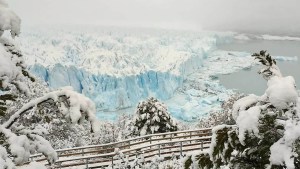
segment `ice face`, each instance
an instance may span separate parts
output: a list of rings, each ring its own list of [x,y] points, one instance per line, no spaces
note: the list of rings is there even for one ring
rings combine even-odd
[[[120,77],[116,77],[107,75],[95,75],[82,69],[78,69],[73,66],[66,67],[56,63],[52,68],[46,68],[38,64],[35,64],[29,69],[38,77],[47,82],[50,87],[56,89],[65,86],[71,86],[78,92],[82,93],[95,101],[98,111],[114,111],[134,106],[136,106],[139,101],[148,97],[153,96],[162,100],[170,99],[178,87],[182,85],[183,81],[182,77],[165,72],[148,71],[137,75],[132,75]]]
[[[48,83],[49,87],[54,89],[66,86],[72,86],[75,90],[84,94],[95,102],[99,116],[113,118],[112,113],[126,108],[133,113],[138,102],[152,96],[166,102],[172,115],[182,121],[191,121],[208,114],[211,110],[218,109],[222,101],[231,93],[220,85],[213,75],[220,73],[227,73],[249,65],[245,53],[218,51],[216,48],[219,43],[224,43],[234,38],[232,33],[182,33],[174,32],[170,33],[162,32],[135,34],[136,33],[113,32],[107,31],[88,33],[70,31],[57,35],[50,31],[44,32],[30,30],[24,33],[20,39],[23,52],[31,71],[36,75]]]

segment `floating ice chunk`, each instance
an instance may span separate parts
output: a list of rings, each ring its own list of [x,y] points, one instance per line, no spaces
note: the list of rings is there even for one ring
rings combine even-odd
[[[234,39],[241,40],[250,40],[250,39],[247,35],[243,34],[239,34],[235,36],[234,35]]]
[[[300,41],[300,37],[283,36],[278,36],[270,35],[264,34],[266,35],[262,35],[259,37],[257,38],[260,38],[264,40],[285,40],[296,41]]]
[[[287,56],[273,56],[274,59],[280,61],[297,61],[298,59],[298,57],[296,56],[291,57]]]

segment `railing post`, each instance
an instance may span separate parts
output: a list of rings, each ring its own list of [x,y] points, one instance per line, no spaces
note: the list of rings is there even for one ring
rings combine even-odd
[[[89,159],[87,157],[86,162],[86,169],[88,169],[88,167]]]
[[[151,135],[149,139],[150,141],[150,150],[151,148],[152,140],[152,136]]]
[[[82,149],[81,154],[82,152],[82,156],[84,156],[84,149]]]
[[[112,155],[112,169],[114,169],[114,160]]]
[[[161,152],[161,145],[159,143],[158,148],[159,156],[160,158]]]
[[[182,157],[183,156],[182,151],[182,140],[180,143],[180,156]]]
[[[170,134],[170,141],[172,141],[172,134]]]
[[[61,169],[61,162],[59,162],[59,169]]]
[[[192,132],[190,130],[190,140],[192,136]],[[190,145],[192,142],[193,141],[190,141]]]
[[[201,141],[201,151],[203,151],[203,145],[204,141],[202,139]]]

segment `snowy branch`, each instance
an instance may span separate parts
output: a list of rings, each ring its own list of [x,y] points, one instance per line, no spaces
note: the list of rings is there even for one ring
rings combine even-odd
[[[7,121],[2,125],[6,128],[10,128],[18,119],[21,115],[25,113],[29,110],[42,104],[46,102],[52,101],[57,104],[57,105],[60,110],[65,116],[68,119],[73,123],[79,123],[80,121],[81,120],[87,118],[90,122],[92,127],[92,131],[96,131],[98,130],[97,123],[98,123],[96,119],[95,114],[96,111],[94,103],[89,99],[82,95],[70,90],[61,90],[52,92],[45,95],[41,97],[31,101],[25,105],[19,110],[10,117],[8,121]]]

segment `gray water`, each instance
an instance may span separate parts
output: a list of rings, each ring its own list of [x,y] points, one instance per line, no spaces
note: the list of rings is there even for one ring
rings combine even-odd
[[[278,61],[277,63],[283,75],[286,76],[290,75],[294,77],[296,81],[298,91],[300,88],[300,41],[282,41],[260,40],[249,40],[247,41],[237,40],[232,43],[219,46],[219,49],[225,50],[236,51],[242,51],[251,53],[258,52],[261,50],[267,50],[271,55],[278,56],[298,56],[298,61]],[[248,94],[252,93],[258,95],[262,95],[266,88],[266,81],[262,77],[262,76],[257,73],[261,66],[255,66],[253,68],[226,75],[220,75],[219,77],[220,83],[224,85],[227,89],[234,89],[238,91],[243,93]]]

